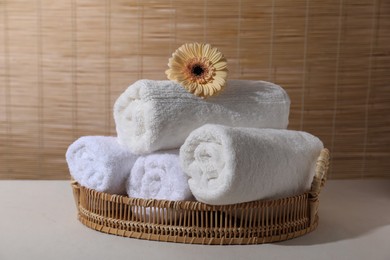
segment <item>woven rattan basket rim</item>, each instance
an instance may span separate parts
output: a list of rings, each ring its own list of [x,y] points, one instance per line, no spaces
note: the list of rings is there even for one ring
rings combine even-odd
[[[281,241],[303,235],[314,230],[317,226],[318,222],[319,193],[325,182],[329,163],[329,153],[327,149],[323,149],[317,161],[316,173],[310,191],[296,196],[272,200],[261,200],[229,205],[210,205],[195,201],[176,201],[149,199],[131,198],[126,196],[109,194],[100,192],[80,186],[77,182],[72,182],[75,200],[78,211],[78,218],[85,225],[91,228],[106,233],[135,238],[171,242],[203,244],[255,244]],[[175,217],[180,216],[180,221]]]
[[[129,205],[147,207],[151,207],[168,208],[178,210],[182,209],[185,210],[196,210],[213,211],[217,210],[238,209],[244,209],[258,207],[271,207],[275,205],[279,205],[283,206],[288,204],[288,200],[301,197],[309,194],[309,192],[294,196],[284,198],[252,201],[241,203],[225,205],[211,205],[207,204],[197,201],[174,201],[170,200],[150,199],[146,199],[130,197],[123,195],[110,194],[98,191],[81,186],[76,182],[71,183],[78,189],[82,189],[86,193],[87,193],[91,196],[107,201],[114,201],[118,203]]]

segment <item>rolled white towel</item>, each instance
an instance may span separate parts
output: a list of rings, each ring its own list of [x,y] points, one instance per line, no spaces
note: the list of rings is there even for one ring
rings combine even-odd
[[[215,205],[221,205],[238,203],[264,199],[273,199],[301,194],[309,190],[315,173],[316,161],[323,147],[322,142],[316,137],[307,133],[298,131],[271,129],[237,128],[215,125],[204,125],[191,133],[181,148],[180,153],[181,162],[184,172],[190,177],[189,184],[191,190],[196,199],[202,202]]]
[[[130,175],[126,183],[127,194],[131,197],[147,199],[174,200],[172,201],[185,200],[191,200],[193,197],[188,185],[188,176],[180,168],[179,150],[171,150],[169,151],[161,151],[151,154],[139,157],[135,162]]]
[[[102,136],[84,136],[77,140],[68,147],[66,154],[66,158],[71,176],[81,185],[101,192],[105,192],[113,194],[126,194],[125,184],[137,156],[133,154],[124,146],[119,144],[116,137]]]
[[[195,200],[188,186],[188,177],[181,169],[178,149],[169,151],[162,151],[144,156],[140,156],[136,161],[134,165],[129,178],[126,184],[128,196],[136,198],[181,201]],[[183,216],[182,212],[169,207],[163,209],[155,207],[146,207],[143,211],[138,207],[132,207],[133,214],[143,221],[164,224],[173,223]]]
[[[286,128],[288,124],[290,101],[286,92],[279,86],[272,83],[261,81],[237,80],[228,80],[226,88],[220,95],[206,99],[202,99],[193,95],[176,83],[172,81],[139,80],[129,87],[116,101],[114,107],[114,117],[119,141],[127,146],[134,154],[144,154],[159,150],[179,148],[191,131],[207,123],[246,127],[265,128]]]

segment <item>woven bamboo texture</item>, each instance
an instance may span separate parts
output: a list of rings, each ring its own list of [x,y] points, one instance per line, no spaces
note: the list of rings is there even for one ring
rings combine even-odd
[[[186,0],[137,1],[133,0],[83,0],[53,1],[1,0],[0,8],[0,179],[60,179],[69,178],[64,156],[67,146],[82,135],[115,135],[115,127],[112,116],[112,107],[115,100],[131,83],[141,78],[166,79],[165,72],[170,54],[183,43],[197,41],[208,42],[219,48],[229,60],[230,78],[269,80],[283,86],[291,97],[290,129],[307,131],[319,137],[333,153],[329,178],[357,178],[390,177],[390,87],[390,2],[385,0],[219,0],[194,2]]]
[[[188,201],[172,201],[148,199],[131,198],[124,196],[103,193],[80,186],[77,182],[73,182],[72,186],[76,205],[78,210],[78,219],[85,225],[92,229],[106,233],[126,237],[171,242],[197,244],[256,244],[276,242],[294,238],[305,234],[314,230],[318,224],[319,193],[325,182],[329,163],[329,153],[328,149],[323,149],[317,161],[316,173],[310,191],[301,195],[274,200],[263,200],[237,204],[218,206],[212,206],[200,202]]]

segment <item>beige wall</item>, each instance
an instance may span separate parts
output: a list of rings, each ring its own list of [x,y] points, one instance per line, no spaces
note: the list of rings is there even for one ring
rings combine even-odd
[[[85,135],[116,135],[112,114],[112,106],[116,98],[130,84],[139,78],[166,79],[164,73],[169,56],[181,43],[195,41],[208,42],[219,48],[228,57],[231,78],[270,80],[286,88],[292,100],[290,128],[307,131],[320,137],[331,151],[332,159],[330,178],[353,178],[390,177],[390,2],[382,0],[308,0],[176,1],[88,0],[54,1],[0,0],[0,179],[58,179],[69,178],[64,156],[67,146],[78,137]]]

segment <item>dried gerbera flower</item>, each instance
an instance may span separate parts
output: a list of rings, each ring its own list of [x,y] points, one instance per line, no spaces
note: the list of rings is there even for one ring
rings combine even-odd
[[[224,56],[218,49],[213,47],[209,44],[195,43],[187,43],[178,48],[172,55],[168,64],[169,68],[166,72],[168,79],[176,81],[190,92],[198,96],[206,98],[218,93],[225,87],[228,72],[227,67],[227,62]]]

